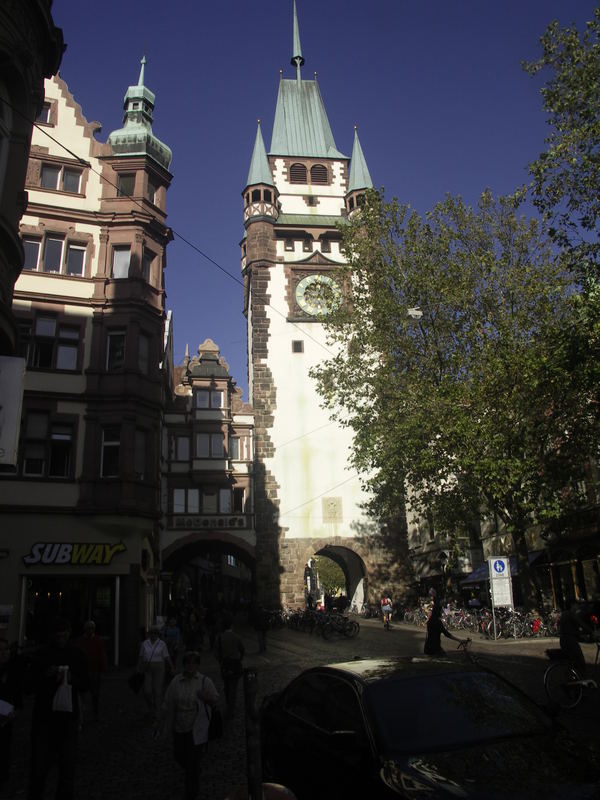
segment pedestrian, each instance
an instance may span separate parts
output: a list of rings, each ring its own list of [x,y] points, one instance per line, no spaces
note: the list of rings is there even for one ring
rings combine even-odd
[[[89,684],[89,692],[92,702],[92,721],[99,721],[99,702],[101,675],[107,670],[107,661],[103,641],[96,633],[95,621],[89,620],[83,625],[83,635],[76,640],[75,644],[83,650],[87,661]],[[80,695],[80,727],[83,727],[87,692]]]
[[[190,611],[186,625],[184,627],[183,638],[186,650],[189,651],[201,652],[203,644],[204,632],[202,624],[198,616],[194,611]]]
[[[561,613],[558,624],[559,641],[562,652],[569,661],[577,670],[582,677],[586,671],[585,659],[579,641],[586,636],[591,639],[597,639],[587,613],[587,604],[581,601],[573,601],[568,608]]]
[[[441,619],[442,613],[442,607],[440,602],[436,599],[434,602],[427,624],[427,631],[424,649],[424,653],[428,655],[446,655],[441,646],[441,635],[460,643],[465,643],[466,640],[458,638],[448,631]]]
[[[182,672],[174,677],[167,689],[163,706],[163,737],[172,734],[174,759],[184,769],[185,793],[185,800],[196,800],[199,790],[199,781],[201,769],[201,757],[206,748],[210,718],[219,701],[219,695],[211,679],[200,673],[200,653],[193,651],[188,651],[183,655]]]
[[[144,675],[144,681],[143,692],[149,711],[157,725],[160,717],[165,679],[165,663],[169,666],[174,675],[175,670],[166,644],[159,636],[159,626],[152,624],[147,638],[142,643],[139,650],[137,670]]]
[[[269,628],[269,615],[263,607],[264,606],[260,605],[253,609],[252,618],[252,623],[257,635],[258,645],[258,652],[262,653],[266,652],[266,635]]]
[[[218,635],[216,642],[216,651],[224,684],[224,691],[227,708],[226,715],[229,720],[234,717],[238,682],[243,673],[242,662],[245,651],[244,645],[240,637],[233,631],[233,615],[227,612],[223,616],[223,632]]]
[[[17,659],[11,652],[8,640],[2,637],[0,641],[0,789],[8,786],[8,795],[15,794],[10,784],[11,746],[14,720],[18,712],[22,707],[22,668]]]
[[[177,664],[177,660],[182,641],[182,637],[181,630],[178,624],[175,615],[171,615],[168,619],[167,623],[161,631],[161,637],[167,646],[172,663],[176,666]]]
[[[51,623],[49,644],[39,651],[32,660],[26,681],[26,690],[35,695],[32,717],[30,778],[28,800],[42,800],[47,777],[53,762],[57,764],[58,778],[55,796],[61,800],[73,800],[79,720],[78,693],[88,690],[88,678],[86,660],[82,651],[70,642],[71,629],[68,620],[58,618]]]

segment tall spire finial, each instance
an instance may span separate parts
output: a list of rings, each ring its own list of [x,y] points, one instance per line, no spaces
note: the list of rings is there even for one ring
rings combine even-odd
[[[145,70],[146,60],[145,55],[144,55],[141,60],[141,65],[140,72],[138,80],[138,86],[144,86],[145,84]]]
[[[293,54],[291,60],[291,64],[297,68],[297,79],[301,81],[301,74],[300,70],[305,61],[302,55],[299,32],[298,20],[296,6],[296,0],[294,0],[293,5]]]

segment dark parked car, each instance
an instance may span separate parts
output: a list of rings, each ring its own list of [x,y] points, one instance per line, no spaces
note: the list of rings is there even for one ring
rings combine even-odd
[[[440,798],[558,800],[570,798],[600,798],[600,765],[593,753],[571,739],[570,735],[524,694],[492,672],[460,660],[421,658],[359,660],[309,669],[292,681],[284,691],[266,697],[261,708],[261,736],[264,777],[288,785],[301,800],[320,798],[345,800],[400,797],[433,800]]]

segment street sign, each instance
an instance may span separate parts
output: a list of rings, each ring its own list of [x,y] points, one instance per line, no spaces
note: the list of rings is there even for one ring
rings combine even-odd
[[[510,562],[508,557],[491,557],[488,559],[492,605],[495,607],[501,606],[508,607],[513,607],[512,583],[511,579]]]

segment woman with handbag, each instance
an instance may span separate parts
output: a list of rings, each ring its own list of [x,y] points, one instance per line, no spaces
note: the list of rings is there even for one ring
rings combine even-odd
[[[198,793],[201,768],[201,758],[209,738],[209,728],[212,715],[218,712],[219,696],[213,682],[199,672],[200,662],[200,654],[195,651],[187,651],[183,658],[183,671],[174,677],[167,689],[163,706],[163,736],[172,733],[175,761],[184,769],[185,791],[185,800],[196,800]]]
[[[154,715],[156,724],[160,716],[165,679],[165,665],[166,663],[174,674],[174,666],[165,643],[159,636],[159,626],[153,625],[150,629],[148,637],[141,643],[138,659],[137,671],[144,675],[143,691],[150,712]]]

